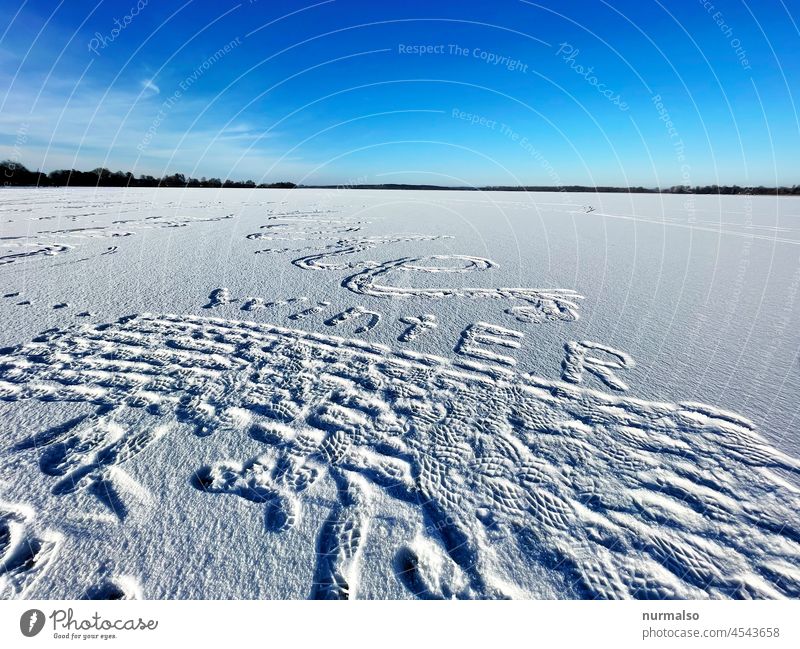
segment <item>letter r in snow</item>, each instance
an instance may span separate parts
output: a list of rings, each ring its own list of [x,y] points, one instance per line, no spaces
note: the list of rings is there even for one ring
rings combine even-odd
[[[576,342],[572,341],[565,344],[566,355],[562,364],[562,380],[572,383],[582,383],[584,371],[591,373],[610,388],[621,391],[627,391],[629,386],[615,374],[613,370],[620,370],[629,369],[635,366],[633,358],[626,353],[602,344],[590,341]],[[608,358],[599,358],[591,353],[598,352],[603,354]]]

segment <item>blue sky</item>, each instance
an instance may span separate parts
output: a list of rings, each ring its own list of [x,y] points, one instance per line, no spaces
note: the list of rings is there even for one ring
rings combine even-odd
[[[156,175],[179,172],[197,176],[328,184],[406,182],[452,185],[595,184],[662,186],[681,184],[790,185],[800,183],[800,3],[783,0],[658,0],[372,2],[363,0],[230,2],[137,0],[0,1],[0,155],[39,169],[106,167]]]

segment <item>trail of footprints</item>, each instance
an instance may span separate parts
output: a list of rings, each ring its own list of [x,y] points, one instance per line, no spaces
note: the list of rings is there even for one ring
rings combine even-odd
[[[44,256],[50,257],[67,252],[71,247],[67,245],[53,244],[30,243],[26,246],[33,249],[20,252],[8,252],[0,256],[0,266],[12,264],[33,258]]]
[[[38,531],[36,526],[34,513],[26,508],[0,502],[0,599],[8,599],[26,596],[35,583],[44,576],[58,553],[61,545],[61,535],[48,530]]]
[[[143,314],[106,325],[83,325],[47,334],[0,354],[0,399],[78,402],[94,406],[94,413],[34,434],[15,448],[15,453],[34,453],[56,499],[80,491],[93,494],[124,523],[138,491],[125,469],[129,462],[147,462],[148,450],[171,433],[177,421],[187,422],[197,435],[247,436],[264,449],[253,457],[222,458],[208,465],[187,468],[187,483],[215,498],[230,495],[245,499],[263,522],[265,534],[284,534],[304,515],[304,504],[324,483],[336,485],[336,500],[316,537],[317,563],[308,595],[323,598],[356,597],[377,491],[417,511],[421,520],[414,544],[397,548],[394,569],[401,583],[419,597],[502,597],[516,594],[494,579],[498,572],[497,541],[512,543],[570,596],[587,598],[744,597],[796,597],[800,591],[800,497],[780,473],[800,474],[800,462],[769,445],[744,418],[703,404],[650,402],[588,389],[574,382],[552,381],[483,364],[400,351],[362,341],[249,322],[191,316]],[[5,596],[21,596],[57,553],[58,542],[37,531],[28,533],[30,553],[4,549],[1,573]],[[15,530],[31,523],[23,514],[5,509],[0,539],[17,539]],[[594,352],[582,342],[572,356]]]
[[[0,243],[6,250],[0,256],[0,266],[29,262],[70,252],[86,240],[110,238],[119,239],[133,236],[139,232],[148,230],[181,228],[200,223],[211,223],[235,218],[234,213],[214,216],[194,215],[171,216],[163,215],[112,220],[109,225],[97,224],[45,230],[38,230],[30,234],[15,236],[0,237]],[[77,205],[70,205],[65,202],[56,200],[50,202],[46,201],[37,208],[57,210],[60,214],[41,217],[35,217],[30,220],[41,221],[60,219],[74,222],[78,219],[119,213],[123,210],[107,204],[90,205],[83,201]],[[163,209],[169,205],[146,202],[138,205],[136,211],[150,209]],[[118,246],[110,246],[96,256],[112,255],[118,251]],[[64,214],[64,209],[76,209],[83,211],[79,214]],[[2,211],[14,211],[5,204]],[[91,207],[96,207],[98,211],[84,211]],[[193,206],[197,209],[205,209],[206,205]],[[123,225],[131,229],[121,229]],[[75,261],[87,261],[88,258]]]
[[[58,310],[69,309],[73,305],[67,302],[60,302],[50,305],[51,310]],[[21,294],[20,290],[2,295],[2,298],[7,299],[12,299],[19,298]],[[73,314],[77,317],[81,318],[90,317],[94,315],[91,311],[83,311]],[[30,300],[25,299],[15,302],[16,306],[29,306],[34,303]]]

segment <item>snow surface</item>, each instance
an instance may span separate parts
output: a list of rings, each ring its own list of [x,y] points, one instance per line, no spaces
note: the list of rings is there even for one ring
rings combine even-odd
[[[0,191],[0,422],[0,598],[411,598],[800,597],[800,440],[796,420],[800,390],[800,202],[791,198],[542,193],[294,190],[41,189]]]

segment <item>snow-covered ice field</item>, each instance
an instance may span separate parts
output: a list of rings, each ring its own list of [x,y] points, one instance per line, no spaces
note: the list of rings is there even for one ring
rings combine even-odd
[[[492,192],[309,190],[30,189],[0,192],[0,598],[402,598],[415,597],[622,598],[800,597],[800,407],[800,202],[793,198]]]

